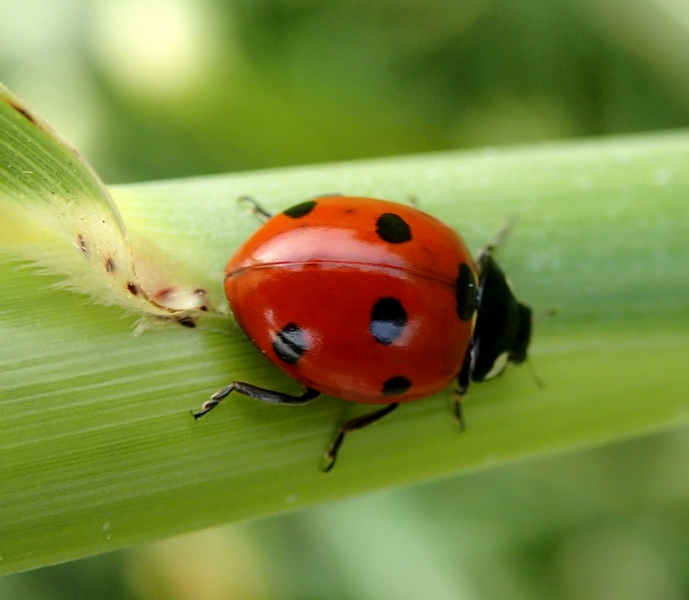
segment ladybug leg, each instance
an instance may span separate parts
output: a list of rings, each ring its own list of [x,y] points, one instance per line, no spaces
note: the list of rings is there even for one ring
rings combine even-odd
[[[396,409],[398,405],[397,403],[387,405],[383,408],[371,413],[349,420],[342,425],[332,441],[324,456],[325,462],[321,470],[326,473],[332,470],[335,464],[339,450],[346,434],[347,433],[362,429],[378,421]]]
[[[479,270],[481,270],[481,266],[487,257],[492,257],[505,242],[511,231],[516,221],[516,217],[512,216],[505,222],[495,235],[494,239],[487,244],[481,251],[477,259],[477,263],[479,266]]]
[[[269,220],[273,215],[267,210],[254,198],[250,196],[241,196],[237,199],[239,203],[248,205],[250,214],[255,217],[260,221],[265,222]]]
[[[462,408],[462,404],[464,400],[464,394],[462,394],[461,389],[458,388],[453,392],[451,400],[451,407],[453,416],[458,423],[460,432],[464,432],[466,429],[466,423],[464,417]]]
[[[283,404],[296,405],[305,404],[320,395],[319,391],[305,386],[303,393],[299,396],[295,396],[263,388],[239,381],[234,382],[222,389],[212,395],[208,401],[204,402],[200,410],[192,413],[196,420],[207,413],[217,406],[221,401],[234,391],[247,396],[272,404]]]
[[[469,350],[457,380],[457,387],[453,393],[451,399],[451,405],[452,413],[458,423],[461,432],[465,431],[466,425],[462,410],[462,403],[469,387],[470,380],[471,354]]]
[[[330,193],[319,194],[311,199],[316,200],[324,198],[340,197],[344,196],[344,194],[339,192],[328,192]]]

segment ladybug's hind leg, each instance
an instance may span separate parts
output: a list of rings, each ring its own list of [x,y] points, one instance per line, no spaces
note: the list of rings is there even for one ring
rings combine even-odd
[[[303,393],[299,396],[295,396],[259,387],[248,383],[238,381],[232,383],[221,390],[213,394],[210,399],[203,404],[200,410],[192,413],[196,420],[214,408],[225,398],[234,391],[261,401],[272,404],[279,404],[298,405],[305,404],[321,394],[313,388],[305,387]]]
[[[334,467],[338,453],[344,439],[345,434],[354,431],[362,429],[378,421],[393,411],[399,405],[396,403],[387,405],[383,408],[376,411],[350,420],[344,423],[337,432],[324,456],[325,462],[321,469],[322,471],[327,473]]]

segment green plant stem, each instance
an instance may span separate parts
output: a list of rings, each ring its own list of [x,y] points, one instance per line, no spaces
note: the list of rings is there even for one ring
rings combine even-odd
[[[457,229],[476,250],[512,215],[518,222],[499,258],[521,298],[541,314],[555,308],[557,316],[537,323],[532,349],[533,363],[546,387],[540,390],[528,368],[510,369],[496,382],[472,388],[464,410],[469,430],[461,436],[449,414],[447,393],[405,406],[373,428],[348,437],[332,474],[318,471],[319,458],[337,424],[362,408],[328,397],[303,407],[270,407],[243,397],[231,398],[197,423],[190,415],[211,393],[235,378],[294,393],[298,389],[256,350],[229,318],[215,318],[194,330],[172,325],[133,335],[137,318],[118,308],[95,305],[85,296],[52,286],[61,276],[18,267],[14,257],[1,260],[0,337],[0,572],[11,572],[68,560],[221,523],[270,515],[385,487],[407,485],[538,454],[617,439],[686,423],[689,411],[689,135],[684,133],[400,158],[115,187],[111,190],[131,238],[134,252],[206,291],[215,307],[223,304],[222,275],[226,260],[257,224],[234,200],[241,195],[252,194],[272,210],[280,210],[311,196],[332,192],[418,202],[421,207]]]

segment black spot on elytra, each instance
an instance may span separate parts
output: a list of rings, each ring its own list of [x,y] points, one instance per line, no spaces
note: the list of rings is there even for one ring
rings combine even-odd
[[[385,396],[394,396],[404,394],[411,386],[411,382],[403,376],[395,376],[385,381],[383,384],[382,394]]]
[[[307,349],[307,345],[303,329],[294,323],[290,323],[280,330],[276,335],[273,341],[273,349],[280,360],[290,365],[295,365]]]
[[[407,315],[400,301],[395,298],[389,297],[378,299],[372,310],[369,329],[375,340],[379,343],[385,345],[390,345],[402,335],[405,326],[407,322]]]
[[[478,291],[475,277],[473,271],[466,263],[461,263],[459,269],[459,275],[456,281],[456,306],[459,319],[463,321],[468,321],[472,319],[478,304]]]
[[[283,214],[291,218],[296,219],[303,217],[307,215],[314,209],[316,205],[316,201],[310,200],[312,201],[307,201],[294,206],[286,210],[285,210]]]
[[[398,215],[393,213],[384,213],[378,219],[376,225],[376,231],[380,238],[390,243],[398,244],[410,241],[412,238],[411,230],[407,222]]]
[[[116,269],[116,266],[114,260],[110,256],[105,262],[105,268],[108,273],[114,273]]]
[[[127,289],[132,295],[137,296],[139,293],[139,289],[137,285],[133,282],[127,282]]]

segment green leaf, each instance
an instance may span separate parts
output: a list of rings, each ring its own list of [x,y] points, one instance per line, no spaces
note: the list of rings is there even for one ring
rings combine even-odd
[[[192,329],[170,324],[134,335],[139,317],[118,305],[95,304],[91,295],[59,287],[72,272],[35,258],[53,248],[61,257],[81,250],[70,240],[36,228],[32,195],[9,227],[0,226],[2,292],[0,310],[0,572],[11,572],[71,559],[234,520],[261,517],[380,488],[411,484],[547,452],[628,437],[687,422],[689,378],[689,134],[675,134],[541,145],[530,147],[406,157],[116,187],[109,189],[125,225],[138,273],[140,261],[160,280],[205,290],[216,315]],[[197,423],[188,412],[233,378],[295,393],[299,389],[267,361],[223,311],[223,268],[230,255],[258,224],[235,200],[249,193],[275,212],[312,196],[333,192],[374,196],[405,202],[415,197],[421,208],[454,226],[477,251],[513,215],[518,222],[499,258],[521,298],[542,315],[555,308],[557,315],[537,324],[532,347],[533,363],[546,387],[540,390],[528,368],[510,368],[498,381],[472,387],[465,408],[468,431],[460,436],[448,410],[448,393],[409,404],[370,429],[348,436],[332,474],[318,471],[320,456],[338,423],[368,408],[325,397],[303,407],[272,407],[243,397],[231,398]],[[0,208],[17,204],[0,194]],[[16,268],[29,262],[45,268]]]
[[[205,305],[203,296],[185,288],[159,264],[148,266],[145,255],[137,257],[139,274],[135,269],[130,245],[121,217],[107,190],[90,166],[45,123],[0,83],[0,200],[5,218],[0,225],[0,248],[36,262],[67,276],[64,285],[88,294],[99,302],[114,304],[159,318],[186,318]],[[156,290],[166,290],[165,294],[157,294]]]

